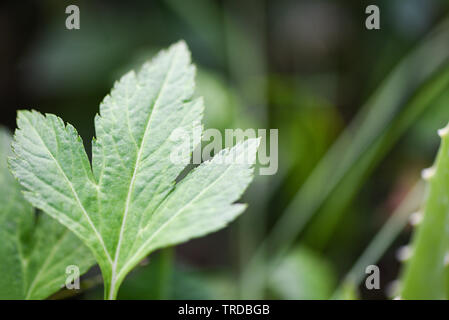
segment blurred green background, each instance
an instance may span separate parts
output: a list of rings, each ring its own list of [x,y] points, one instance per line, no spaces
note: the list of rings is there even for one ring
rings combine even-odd
[[[152,255],[126,279],[119,294],[121,299],[236,299],[240,298],[303,299],[353,298],[382,299],[393,295],[401,264],[396,257],[398,248],[408,243],[412,229],[407,223],[408,216],[418,208],[423,189],[418,183],[421,170],[431,165],[439,143],[436,131],[449,122],[449,2],[444,0],[326,1],[320,0],[136,1],[3,1],[0,5],[0,85],[1,123],[14,130],[16,109],[33,109],[56,114],[75,126],[83,138],[88,152],[94,131],[93,120],[100,102],[121,75],[151,58],[154,53],[181,39],[187,41],[197,68],[197,96],[204,96],[206,108],[205,128],[279,128],[279,170],[274,176],[258,176],[242,200],[250,204],[245,214],[224,231]],[[55,296],[79,299],[101,299],[103,291],[95,268],[82,278],[83,292],[75,297],[63,291]],[[381,269],[381,290],[367,290],[364,285],[365,266],[376,263]],[[65,9],[71,3],[80,7],[81,30],[67,30]],[[381,30],[367,30],[365,9],[371,3],[380,7]]]

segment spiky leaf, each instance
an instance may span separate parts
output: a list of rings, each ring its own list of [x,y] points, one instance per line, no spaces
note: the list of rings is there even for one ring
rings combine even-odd
[[[439,131],[442,141],[434,166],[423,171],[423,178],[428,181],[427,197],[422,209],[422,221],[416,231],[411,248],[411,258],[406,264],[405,270],[403,278],[401,298],[406,299],[446,299],[445,286],[445,257],[448,249],[449,237],[449,124],[446,128]]]

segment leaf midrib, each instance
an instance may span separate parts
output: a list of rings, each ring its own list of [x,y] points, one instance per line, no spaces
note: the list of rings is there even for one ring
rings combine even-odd
[[[111,287],[109,295],[109,298],[112,298],[115,287],[116,278],[116,270],[122,242],[124,230],[124,226],[126,225],[126,220],[128,215],[131,198],[134,189],[134,185],[142,155],[143,149],[149,129],[150,129],[153,117],[159,104],[160,98],[166,87],[169,77],[173,71],[173,67],[175,63],[178,52],[179,51],[175,51],[172,57],[170,64],[169,69],[166,74],[164,81],[159,91],[158,95],[156,99],[149,117],[148,122],[143,135],[142,138],[135,163],[133,173],[128,190],[122,222],[120,228],[120,232],[117,246],[114,259],[112,266],[111,283]]]

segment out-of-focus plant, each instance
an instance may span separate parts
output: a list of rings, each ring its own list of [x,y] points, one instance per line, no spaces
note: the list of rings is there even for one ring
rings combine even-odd
[[[428,182],[427,195],[421,211],[417,213],[419,223],[414,236],[412,245],[406,249],[411,257],[406,263],[403,278],[400,284],[400,298],[405,299],[448,299],[447,283],[446,278],[447,255],[449,240],[449,125],[438,131],[441,138],[441,145],[434,166],[424,170],[422,176]]]
[[[311,223],[305,234],[317,248],[323,248],[354,197],[361,189],[362,184],[386,153],[423,112],[431,108],[433,104],[449,87],[449,44],[447,40],[449,33],[449,20],[440,25],[408,55],[402,60],[367,102],[348,128],[344,131],[317,165],[299,191],[274,226],[243,274],[246,281],[255,287],[254,292],[263,291],[264,284],[262,279],[273,271],[282,258],[289,250],[309,222]],[[270,253],[269,263],[262,265],[267,248]],[[423,65],[422,61],[430,62]]]
[[[336,274],[331,264],[318,254],[307,248],[300,246],[292,250],[284,259],[270,277],[268,284],[269,292],[276,298],[293,300],[298,299],[302,300],[321,299],[328,299],[331,294],[336,282]]]

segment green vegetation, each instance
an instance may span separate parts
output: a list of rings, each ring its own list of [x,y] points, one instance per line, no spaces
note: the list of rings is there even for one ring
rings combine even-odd
[[[125,277],[143,258],[157,249],[180,243],[206,234],[221,229],[243,212],[245,205],[235,203],[252,180],[252,163],[254,163],[259,140],[251,139],[241,143],[229,150],[223,150],[211,160],[203,163],[175,185],[175,180],[188,163],[192,151],[199,142],[200,135],[195,135],[194,130],[199,130],[203,110],[202,99],[192,100],[194,68],[190,63],[190,55],[185,44],[180,42],[159,54],[137,74],[131,72],[122,77],[100,106],[100,114],[95,121],[97,136],[93,143],[92,170],[80,138],[73,126],[67,125],[59,118],[51,114],[43,115],[35,111],[21,111],[18,115],[18,129],[12,146],[15,154],[9,162],[13,173],[25,189],[25,197],[31,204],[47,213],[76,234],[91,250],[102,271],[105,287],[105,299],[115,299],[119,288]],[[186,161],[174,162],[170,154],[185,143],[184,139],[172,139],[172,133],[180,128],[187,132],[189,140]],[[238,161],[246,156],[246,161]]]
[[[68,30],[64,24],[66,3],[45,0],[29,4],[6,4],[2,43],[0,90],[2,105],[0,148],[0,270],[0,299],[449,299],[448,239],[449,141],[444,128],[449,120],[449,2],[443,0],[421,1],[379,0],[380,29],[366,30],[366,4],[359,1],[222,1],[136,0],[131,7],[114,1],[100,6],[95,1],[80,2],[80,29]],[[211,152],[213,160],[198,164],[193,161],[196,150],[204,151],[208,128],[224,136],[227,129],[278,130],[278,169],[276,175],[257,175],[264,164],[218,166],[218,162],[247,153],[269,152],[274,141],[245,139],[233,148]],[[367,288],[367,266],[376,265],[380,273],[380,289]],[[70,265],[79,267],[80,290],[69,290],[65,285],[72,275]],[[172,148],[182,151],[180,163],[168,160]],[[188,140],[170,139],[178,129],[187,134]]]

